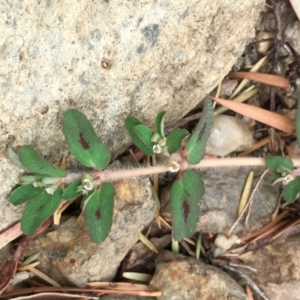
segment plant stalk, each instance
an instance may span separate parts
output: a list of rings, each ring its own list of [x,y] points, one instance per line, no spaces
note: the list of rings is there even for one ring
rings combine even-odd
[[[210,168],[227,167],[260,166],[266,166],[264,158],[241,158],[233,158],[211,159],[206,159],[202,160],[199,164],[193,165],[188,165],[186,169],[201,169]],[[137,168],[124,170],[105,170],[101,175],[102,181],[112,181],[140,176],[146,176],[163,173],[169,172],[169,167],[162,165],[157,166]],[[75,180],[80,178],[82,175],[82,173],[69,173],[68,174],[65,180],[65,184],[69,184]],[[300,159],[293,159],[294,167],[300,167]],[[95,173],[95,171],[92,172]]]

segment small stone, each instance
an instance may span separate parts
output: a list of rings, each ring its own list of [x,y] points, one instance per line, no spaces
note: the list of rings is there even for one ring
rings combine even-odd
[[[216,257],[227,251],[229,249],[234,245],[240,243],[241,241],[239,237],[235,235],[233,235],[229,237],[226,236],[228,235],[222,234],[218,234],[218,235],[215,240],[214,243],[216,247],[213,251],[214,257]]]
[[[291,109],[281,108],[283,109],[278,109],[277,112],[278,113],[283,115],[292,119],[295,119],[296,118],[297,110],[298,109]]]
[[[292,142],[290,145],[289,145],[293,151],[297,156],[298,157],[300,157],[300,148],[297,141]]]
[[[288,108],[290,109],[295,108],[296,104],[296,100],[292,98],[285,95],[285,96],[282,97],[282,104]]]
[[[220,248],[226,250],[230,249],[234,244],[240,243],[240,241],[241,241],[239,237],[235,235],[228,237],[227,236],[223,234],[219,234],[215,240],[215,245]]]
[[[225,156],[234,151],[241,151],[246,150],[252,147],[254,143],[253,134],[249,127],[241,120],[235,117],[224,115],[219,115],[214,118],[213,125],[210,136],[207,142],[206,151],[207,153],[216,155],[221,156]]]
[[[156,299],[161,300],[196,300],[225,299],[246,300],[247,297],[240,285],[232,278],[222,270],[213,266],[206,264],[201,260],[194,258],[185,256],[167,251],[162,251],[159,256],[156,262],[156,271],[150,284],[153,289],[162,291],[162,295]]]
[[[260,42],[260,41],[267,39],[268,39],[272,38],[272,34],[268,32],[262,31],[258,31],[255,38],[257,43],[258,41],[259,43],[256,44],[256,49],[258,53],[263,54],[263,55],[267,53],[270,48],[271,44],[271,41]]]

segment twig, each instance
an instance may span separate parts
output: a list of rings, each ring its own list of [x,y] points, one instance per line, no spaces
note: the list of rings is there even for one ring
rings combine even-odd
[[[247,283],[261,298],[265,300],[269,300],[257,285],[255,282],[242,272],[232,267],[228,266],[223,266],[221,267],[236,273],[247,282]]]
[[[256,185],[248,201],[240,215],[239,215],[237,219],[230,229],[227,235],[230,236],[232,232],[236,226],[247,210],[253,198],[254,194],[256,191],[261,181],[265,175],[268,171],[268,170],[269,169],[265,170],[263,174],[261,175],[260,179]]]
[[[245,221],[245,225],[248,226],[249,216],[250,218],[250,213],[254,197],[254,195],[258,188],[262,180],[269,170],[268,169],[264,171],[256,185],[250,197],[248,202],[249,204],[249,208],[247,216]]]
[[[20,222],[17,222],[17,223],[13,225],[1,233],[0,234],[0,249],[1,249],[10,242],[22,235],[23,233],[21,230],[21,226]]]
[[[276,31],[274,37],[274,59],[272,69],[272,73],[275,74],[279,74],[279,63],[278,61],[280,52],[280,48],[281,48],[283,43],[282,40],[282,32],[281,19],[280,15],[281,11],[280,3],[279,2],[275,0],[271,0],[275,21],[275,25]],[[270,145],[271,151],[273,154],[276,152],[275,137],[275,130],[274,128],[270,128],[269,134],[270,138]],[[271,101],[270,107],[270,111],[275,111],[275,97],[277,89],[277,88],[273,87],[271,88],[270,103]]]

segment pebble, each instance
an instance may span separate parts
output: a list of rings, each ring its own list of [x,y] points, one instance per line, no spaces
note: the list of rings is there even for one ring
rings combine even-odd
[[[250,148],[254,145],[254,141],[253,134],[250,128],[242,120],[235,117],[224,115],[216,115],[214,119],[213,125],[210,136],[207,142],[206,153],[221,156],[225,156],[229,154],[234,151],[242,151],[246,150]]]

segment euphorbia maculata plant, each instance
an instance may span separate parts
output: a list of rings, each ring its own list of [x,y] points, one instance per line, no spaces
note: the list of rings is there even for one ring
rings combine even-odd
[[[62,201],[72,201],[82,196],[81,206],[85,217],[86,230],[94,242],[102,242],[108,236],[112,223],[115,189],[109,181],[115,180],[113,171],[105,172],[110,160],[110,153],[106,146],[100,141],[85,115],[74,109],[70,109],[63,116],[63,131],[71,152],[83,166],[92,168],[92,172],[79,174],[69,173],[44,161],[30,146],[22,146],[18,155],[10,148],[10,156],[16,164],[32,174],[21,176],[19,185],[10,195],[10,202],[14,205],[18,205],[28,201],[28,203],[21,220],[21,227],[23,232],[28,235],[33,235],[41,224],[57,210]],[[203,159],[206,144],[213,121],[213,108],[211,100],[207,100],[204,107],[203,115],[192,136],[184,129],[176,129],[166,136],[164,132],[164,120],[165,112],[159,112],[156,118],[156,132],[153,132],[134,117],[130,116],[125,121],[125,127],[135,144],[144,154],[149,156],[159,153],[165,157],[165,164],[170,172],[177,172],[177,179],[171,188],[171,200],[173,211],[173,238],[178,241],[193,234],[199,217],[200,201],[204,193],[204,183],[195,171],[186,169],[188,165],[198,163]],[[128,177],[126,171],[122,170],[124,177]],[[137,168],[137,173],[131,176],[139,176]],[[117,175],[116,178],[122,178],[122,175]],[[148,172],[144,170],[144,175]]]
[[[176,129],[166,136],[164,130],[164,120],[165,112],[158,112],[156,119],[156,132],[152,132],[149,128],[142,124],[137,118],[130,116],[125,120],[125,127],[136,146],[147,156],[159,154],[164,157],[164,165],[128,170],[105,170],[110,162],[110,153],[106,146],[100,141],[85,115],[74,109],[67,110],[63,118],[63,131],[71,152],[83,166],[92,168],[92,172],[80,173],[67,172],[46,162],[29,146],[22,146],[18,155],[9,147],[9,155],[13,162],[31,174],[21,176],[19,186],[10,195],[9,199],[13,206],[28,202],[21,220],[21,227],[23,232],[28,235],[33,235],[41,224],[55,212],[63,201],[72,201],[82,196],[81,205],[85,218],[86,229],[92,240],[98,243],[104,241],[108,235],[112,224],[113,210],[115,191],[111,181],[119,179],[161,173],[167,171],[177,173],[177,178],[174,182],[171,189],[171,202],[173,217],[173,238],[178,241],[193,234],[199,219],[200,201],[205,191],[203,182],[199,175],[191,169],[199,167],[199,163],[204,157],[206,143],[209,136],[213,121],[213,106],[211,100],[207,99],[204,106],[202,117],[191,136],[185,129]],[[300,178],[297,170],[293,170],[293,164],[288,158],[280,157],[275,157],[266,159],[266,164],[272,169],[280,173],[279,181],[283,181],[287,183],[284,194],[285,201],[293,202],[300,191]],[[300,124],[300,117],[298,114],[296,123],[298,142],[300,136],[299,132]]]

